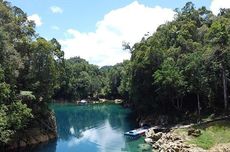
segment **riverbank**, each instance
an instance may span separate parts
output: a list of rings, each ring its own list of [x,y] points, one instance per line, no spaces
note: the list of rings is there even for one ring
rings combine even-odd
[[[146,134],[145,142],[149,143],[152,147],[153,147],[154,151],[162,151],[195,152],[217,152],[230,151],[230,123],[229,119],[225,119],[227,120],[221,120],[210,122],[205,123],[198,125],[189,125],[171,128],[172,129],[168,132],[155,132],[153,128],[150,128]]]
[[[48,141],[53,140],[57,138],[57,131],[56,120],[54,115],[52,112],[48,112],[46,116],[46,119],[41,120],[37,119],[32,120],[30,126],[16,133],[12,138],[13,139],[6,144],[1,146],[0,147],[1,151],[13,151],[11,152],[22,151],[26,148],[35,146]]]
[[[123,104],[124,102],[124,100],[122,99],[117,99],[111,100],[113,99],[98,98],[100,99],[86,99],[78,100],[74,100],[70,102],[69,100],[59,99],[54,100],[53,103],[73,103],[82,105],[87,104],[97,104],[110,103],[119,104]]]

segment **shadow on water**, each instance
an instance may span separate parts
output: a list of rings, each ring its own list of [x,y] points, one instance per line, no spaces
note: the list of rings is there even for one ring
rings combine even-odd
[[[127,109],[123,109],[121,106],[112,104],[88,105],[81,106],[72,104],[52,104],[51,107],[55,113],[57,122],[58,138],[56,141],[49,142],[48,144],[44,144],[37,147],[30,151],[37,152],[60,152],[64,151],[73,152],[112,152],[117,152],[122,151],[131,152],[129,151],[136,152],[143,151],[143,139],[135,140],[128,140],[123,136],[124,132],[137,127],[134,119],[133,119],[131,111]]]

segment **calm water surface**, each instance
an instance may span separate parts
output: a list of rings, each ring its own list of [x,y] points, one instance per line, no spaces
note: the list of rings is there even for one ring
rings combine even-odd
[[[151,151],[149,145],[144,144],[143,138],[136,140],[129,140],[124,137],[124,132],[137,127],[130,117],[132,111],[125,109],[118,105],[110,104],[90,105],[86,105],[82,106],[70,104],[54,104],[50,106],[54,111],[56,116],[58,133],[58,139],[47,144],[44,144],[34,149],[33,152],[134,152]]]

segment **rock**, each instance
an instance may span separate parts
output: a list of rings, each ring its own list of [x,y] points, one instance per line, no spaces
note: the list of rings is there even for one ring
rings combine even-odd
[[[194,134],[195,130],[194,128],[190,128],[192,129],[188,129],[188,134],[189,136],[192,135],[193,132]]]
[[[156,142],[160,145],[161,145],[165,142],[164,139],[161,139]]]
[[[188,145],[184,145],[184,148],[188,148],[187,149],[191,147]]]
[[[53,139],[57,137],[57,133],[56,124],[55,118],[52,112],[51,112],[47,114],[47,118],[45,120],[39,121],[36,123],[41,123],[41,127],[40,125],[39,128],[29,128],[18,133],[18,136],[22,137],[20,138],[16,138],[3,147],[4,148],[3,150],[1,149],[0,151],[14,151],[18,149],[23,147],[36,145],[43,142],[47,142],[49,140]]]
[[[40,143],[50,140],[49,139],[47,135],[41,135],[37,137],[36,140],[39,141],[40,141]]]
[[[148,143],[152,143],[154,141],[150,138],[145,138],[145,142]]]
[[[155,133],[154,128],[152,128],[148,129],[148,130],[145,134],[145,136],[148,138],[152,138],[150,137],[154,136]]]
[[[177,147],[176,147],[172,149],[176,152],[179,152],[181,150]]]
[[[197,137],[201,135],[201,130],[192,128],[188,130],[188,135],[191,136]]]
[[[32,137],[31,136],[28,140],[28,144],[29,143],[32,145],[34,145],[38,143],[39,142]]]
[[[152,148],[157,149],[161,146],[157,143],[156,143],[152,145]]]
[[[149,129],[147,133],[146,131],[146,138],[147,136],[149,137],[144,140],[148,143],[151,143],[154,150],[152,151],[165,152],[204,152],[206,151],[200,148],[190,145],[186,144],[181,136],[175,133],[173,130],[167,133],[161,133],[163,132],[155,133],[153,129]],[[202,134],[201,133],[201,131],[197,129],[194,129],[190,131],[187,133],[194,136]],[[152,142],[151,140],[152,138]],[[214,152],[213,150],[212,152]]]
[[[148,144],[139,144],[138,147],[139,150],[142,151],[147,151],[151,149],[151,146]]]
[[[219,144],[210,149],[208,152],[229,152],[230,150],[230,143],[225,143],[227,144]]]
[[[150,137],[153,139],[153,141],[157,141],[162,137],[163,133],[161,132],[159,132]]]
[[[173,135],[172,140],[175,141],[182,141],[180,140],[182,139],[177,136]]]

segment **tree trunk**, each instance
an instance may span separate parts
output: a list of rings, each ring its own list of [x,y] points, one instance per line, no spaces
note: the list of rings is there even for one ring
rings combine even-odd
[[[226,112],[228,108],[227,90],[227,86],[226,75],[225,69],[223,69],[222,74],[223,87],[224,99],[224,108]]]
[[[177,108],[179,111],[180,107],[179,101],[180,103],[180,101],[178,97],[177,98]]]
[[[198,93],[197,96],[197,102],[198,114],[200,120],[200,112],[201,108],[200,105],[200,97]]]
[[[180,97],[180,109],[182,109],[183,105],[183,97]]]

